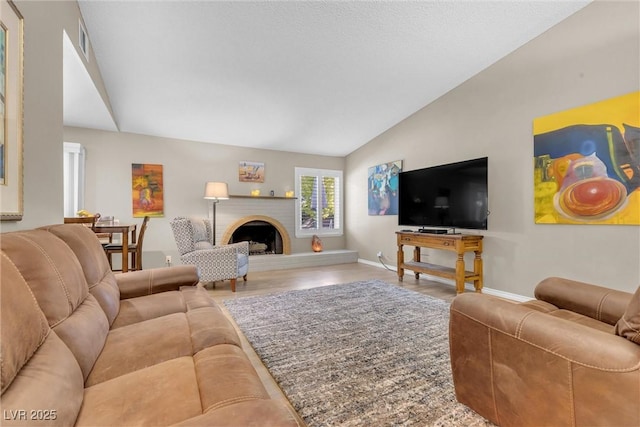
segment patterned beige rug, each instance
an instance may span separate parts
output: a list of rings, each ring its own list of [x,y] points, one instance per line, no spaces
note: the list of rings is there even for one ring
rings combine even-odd
[[[449,303],[376,280],[329,286],[256,297],[249,297],[223,301],[265,365],[300,415],[310,427],[321,426],[493,426],[489,422],[456,401],[451,376],[448,342]]]

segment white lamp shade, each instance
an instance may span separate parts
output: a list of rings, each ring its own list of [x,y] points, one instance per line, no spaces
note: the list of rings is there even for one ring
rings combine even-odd
[[[204,198],[207,199],[220,200],[224,200],[229,199],[228,188],[227,183],[221,182],[207,182],[205,186]]]

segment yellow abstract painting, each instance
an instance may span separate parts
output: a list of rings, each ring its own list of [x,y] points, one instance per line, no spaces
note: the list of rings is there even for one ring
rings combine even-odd
[[[535,222],[541,224],[607,224],[640,225],[640,91],[617,97],[535,119],[533,123],[534,145],[534,208]]]

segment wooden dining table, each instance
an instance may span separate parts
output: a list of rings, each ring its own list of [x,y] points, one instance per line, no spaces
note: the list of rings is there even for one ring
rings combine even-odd
[[[127,224],[114,224],[110,222],[96,222],[94,228],[95,233],[121,234],[122,238],[122,272],[127,272],[129,264],[128,257],[129,252],[128,249],[130,244],[136,244],[136,229],[137,227],[135,223]]]

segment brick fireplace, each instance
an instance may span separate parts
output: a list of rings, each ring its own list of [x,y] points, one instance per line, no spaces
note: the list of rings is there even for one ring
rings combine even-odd
[[[293,198],[268,197],[231,196],[230,199],[219,203],[217,207],[216,228],[216,235],[221,236],[217,243],[227,243],[244,239],[237,234],[242,233],[246,238],[252,227],[256,227],[256,234],[263,233],[262,227],[273,227],[276,237],[275,247],[271,248],[269,253],[290,255],[292,252],[291,239],[295,232],[295,207]],[[259,236],[258,241],[263,240]]]

